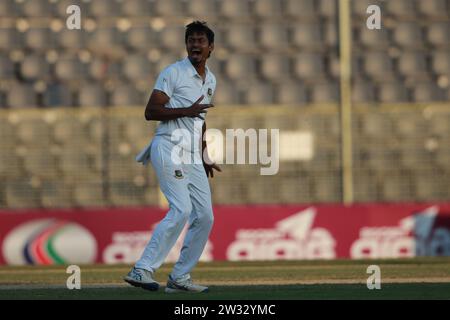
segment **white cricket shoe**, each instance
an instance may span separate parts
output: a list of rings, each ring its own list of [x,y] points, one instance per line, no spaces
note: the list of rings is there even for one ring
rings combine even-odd
[[[159,288],[159,283],[154,280],[152,272],[151,272],[147,270],[133,267],[131,271],[124,277],[124,281],[136,287],[140,287],[147,290],[154,291],[158,290]]]
[[[165,290],[166,293],[193,292],[197,292],[195,293],[204,292],[208,292],[208,287],[194,284],[191,279],[189,274],[184,276],[180,278],[175,279],[172,279],[170,275]]]

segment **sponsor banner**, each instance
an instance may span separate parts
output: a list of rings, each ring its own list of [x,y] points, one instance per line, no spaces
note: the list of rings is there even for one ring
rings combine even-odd
[[[218,206],[214,208],[215,220],[213,230],[200,261],[225,260],[235,261],[246,260],[255,260],[361,258],[389,258],[423,256],[450,256],[450,203],[438,204],[371,204],[347,206],[336,205],[286,206]],[[39,264],[133,263],[139,258],[156,225],[165,216],[165,210],[157,208],[115,208],[113,209],[0,211],[0,264],[16,265]],[[187,225],[175,246],[167,258],[167,262],[174,262],[178,258],[184,236],[187,230]]]

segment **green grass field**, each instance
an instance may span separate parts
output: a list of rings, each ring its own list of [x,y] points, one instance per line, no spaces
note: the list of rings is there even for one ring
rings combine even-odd
[[[33,267],[0,267],[0,299],[140,299],[159,300],[163,299],[202,300],[228,299],[232,300],[297,299],[450,299],[450,258],[415,258],[417,259],[367,260],[303,261],[228,262],[200,263],[192,274],[195,281],[210,286],[210,292],[199,294],[165,294],[163,288],[156,292],[151,292],[129,286],[121,280],[128,271],[130,266],[120,265],[89,265],[81,266],[81,290],[68,290],[65,285],[68,277],[65,266]],[[368,290],[366,284],[367,279],[370,275],[366,273],[367,267],[373,264],[381,267],[381,290]],[[173,265],[166,265],[156,273],[156,278],[163,286]]]

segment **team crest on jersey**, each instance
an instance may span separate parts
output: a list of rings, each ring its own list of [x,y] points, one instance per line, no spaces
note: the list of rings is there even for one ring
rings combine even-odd
[[[209,87],[207,92],[208,96],[212,96],[212,89],[210,88]]]
[[[174,177],[178,179],[182,179],[184,178],[183,174],[181,170],[175,170]]]

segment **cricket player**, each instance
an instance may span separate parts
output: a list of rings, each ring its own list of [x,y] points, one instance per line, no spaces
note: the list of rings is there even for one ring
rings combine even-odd
[[[186,26],[185,37],[187,57],[165,68],[158,77],[145,111],[146,120],[160,121],[152,141],[137,157],[137,161],[145,163],[151,162],[156,172],[161,188],[169,204],[169,210],[164,219],[157,226],[141,257],[124,279],[129,284],[149,290],[158,290],[159,285],[153,278],[154,273],[162,264],[188,221],[189,226],[179,257],[167,282],[165,292],[206,292],[209,288],[193,283],[190,274],[200,257],[206,244],[213,222],[213,214],[208,176],[214,177],[214,170],[221,171],[219,167],[203,156],[207,154],[206,143],[202,137],[206,129],[204,118],[208,108],[214,107],[211,102],[216,86],[216,78],[205,64],[214,48],[214,33],[205,22],[195,21]]]

